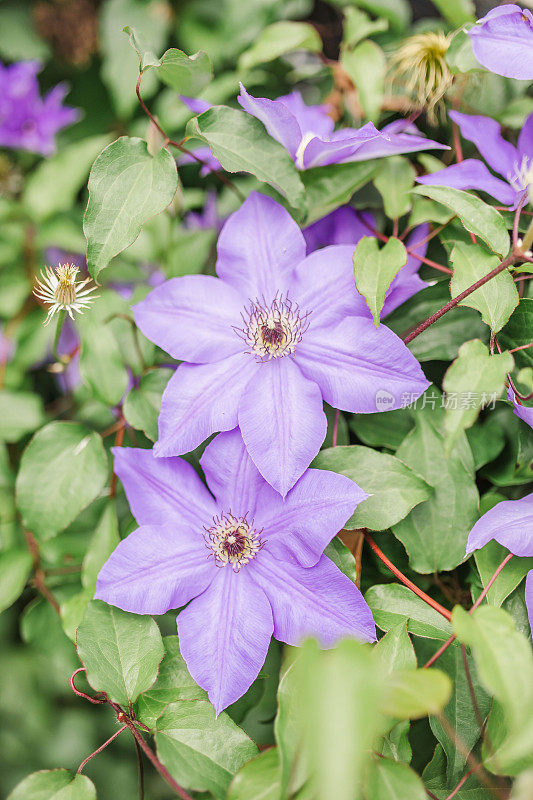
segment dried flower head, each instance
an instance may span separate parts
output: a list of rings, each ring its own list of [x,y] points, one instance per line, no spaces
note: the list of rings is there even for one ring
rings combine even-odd
[[[35,297],[50,307],[44,325],[48,324],[56,312],[66,311],[72,320],[74,317],[73,312],[82,313],[97,296],[89,296],[97,289],[94,285],[84,289],[90,281],[90,277],[80,281],[75,281],[79,270],[75,264],[60,264],[54,269],[47,266],[41,272],[42,281],[37,279],[33,292]]]
[[[391,64],[392,68],[392,81],[402,85],[403,89],[411,100],[413,108],[426,108],[428,120],[433,125],[437,121],[435,112],[437,108],[443,109],[442,98],[453,83],[453,76],[449,69],[445,58],[450,42],[449,38],[441,32],[425,32],[408,38],[393,56]]]

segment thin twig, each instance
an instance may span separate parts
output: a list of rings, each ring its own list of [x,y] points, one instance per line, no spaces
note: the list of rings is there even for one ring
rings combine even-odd
[[[136,750],[138,763],[139,781],[139,800],[144,800],[144,771],[142,757],[142,752],[139,744],[134,735],[133,738]]]
[[[41,564],[39,546],[33,534],[29,530],[24,529],[25,538],[33,561],[33,582],[35,587],[43,597],[47,600],[59,617],[60,615],[60,606],[53,594],[48,588],[45,581],[45,574]]]
[[[95,756],[102,751],[121,733],[129,726],[125,725],[117,731],[103,744],[82,761],[80,765],[77,770],[77,774],[81,773],[85,765]]]

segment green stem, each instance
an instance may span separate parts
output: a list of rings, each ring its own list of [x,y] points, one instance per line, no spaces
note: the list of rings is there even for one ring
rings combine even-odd
[[[52,350],[54,358],[59,362],[63,361],[59,353],[58,355],[57,349],[61,333],[66,316],[66,312],[63,310],[58,313],[55,333],[54,338]]]

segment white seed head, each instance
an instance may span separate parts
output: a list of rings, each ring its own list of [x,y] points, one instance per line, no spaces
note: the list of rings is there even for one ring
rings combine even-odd
[[[69,314],[70,318],[74,319],[74,312],[82,313],[97,296],[91,294],[97,289],[94,285],[87,287],[91,279],[87,278],[81,281],[75,281],[79,270],[74,264],[60,264],[56,269],[46,266],[41,272],[41,280],[37,279],[33,292],[36,298],[49,307],[48,313],[44,323],[45,327],[55,314],[63,310]]]

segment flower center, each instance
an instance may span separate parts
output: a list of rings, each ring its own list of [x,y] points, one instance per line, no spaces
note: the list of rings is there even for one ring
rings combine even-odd
[[[56,289],[55,287],[54,295],[56,302],[65,305],[72,305],[76,299],[76,290],[75,279],[79,269],[73,265],[59,265],[56,271],[58,282]]]
[[[514,171],[508,174],[508,178],[509,182],[516,191],[523,191],[529,188],[530,185],[533,184],[533,171],[530,158],[524,154],[520,163],[516,161],[513,165]]]
[[[208,549],[212,550],[216,565],[222,567],[230,564],[234,572],[239,572],[240,568],[253,559],[264,544],[259,537],[260,531],[256,531],[253,526],[253,520],[249,523],[246,516],[236,517],[231,512],[213,517],[213,527],[204,528],[205,532],[204,536]]]
[[[296,347],[309,325],[308,321],[309,313],[301,313],[297,304],[290,301],[287,295],[276,297],[270,305],[260,301],[251,302],[250,306],[242,315],[244,327],[236,330],[238,334],[250,348],[250,353],[256,356],[257,360],[266,361],[272,359],[294,354]]]

